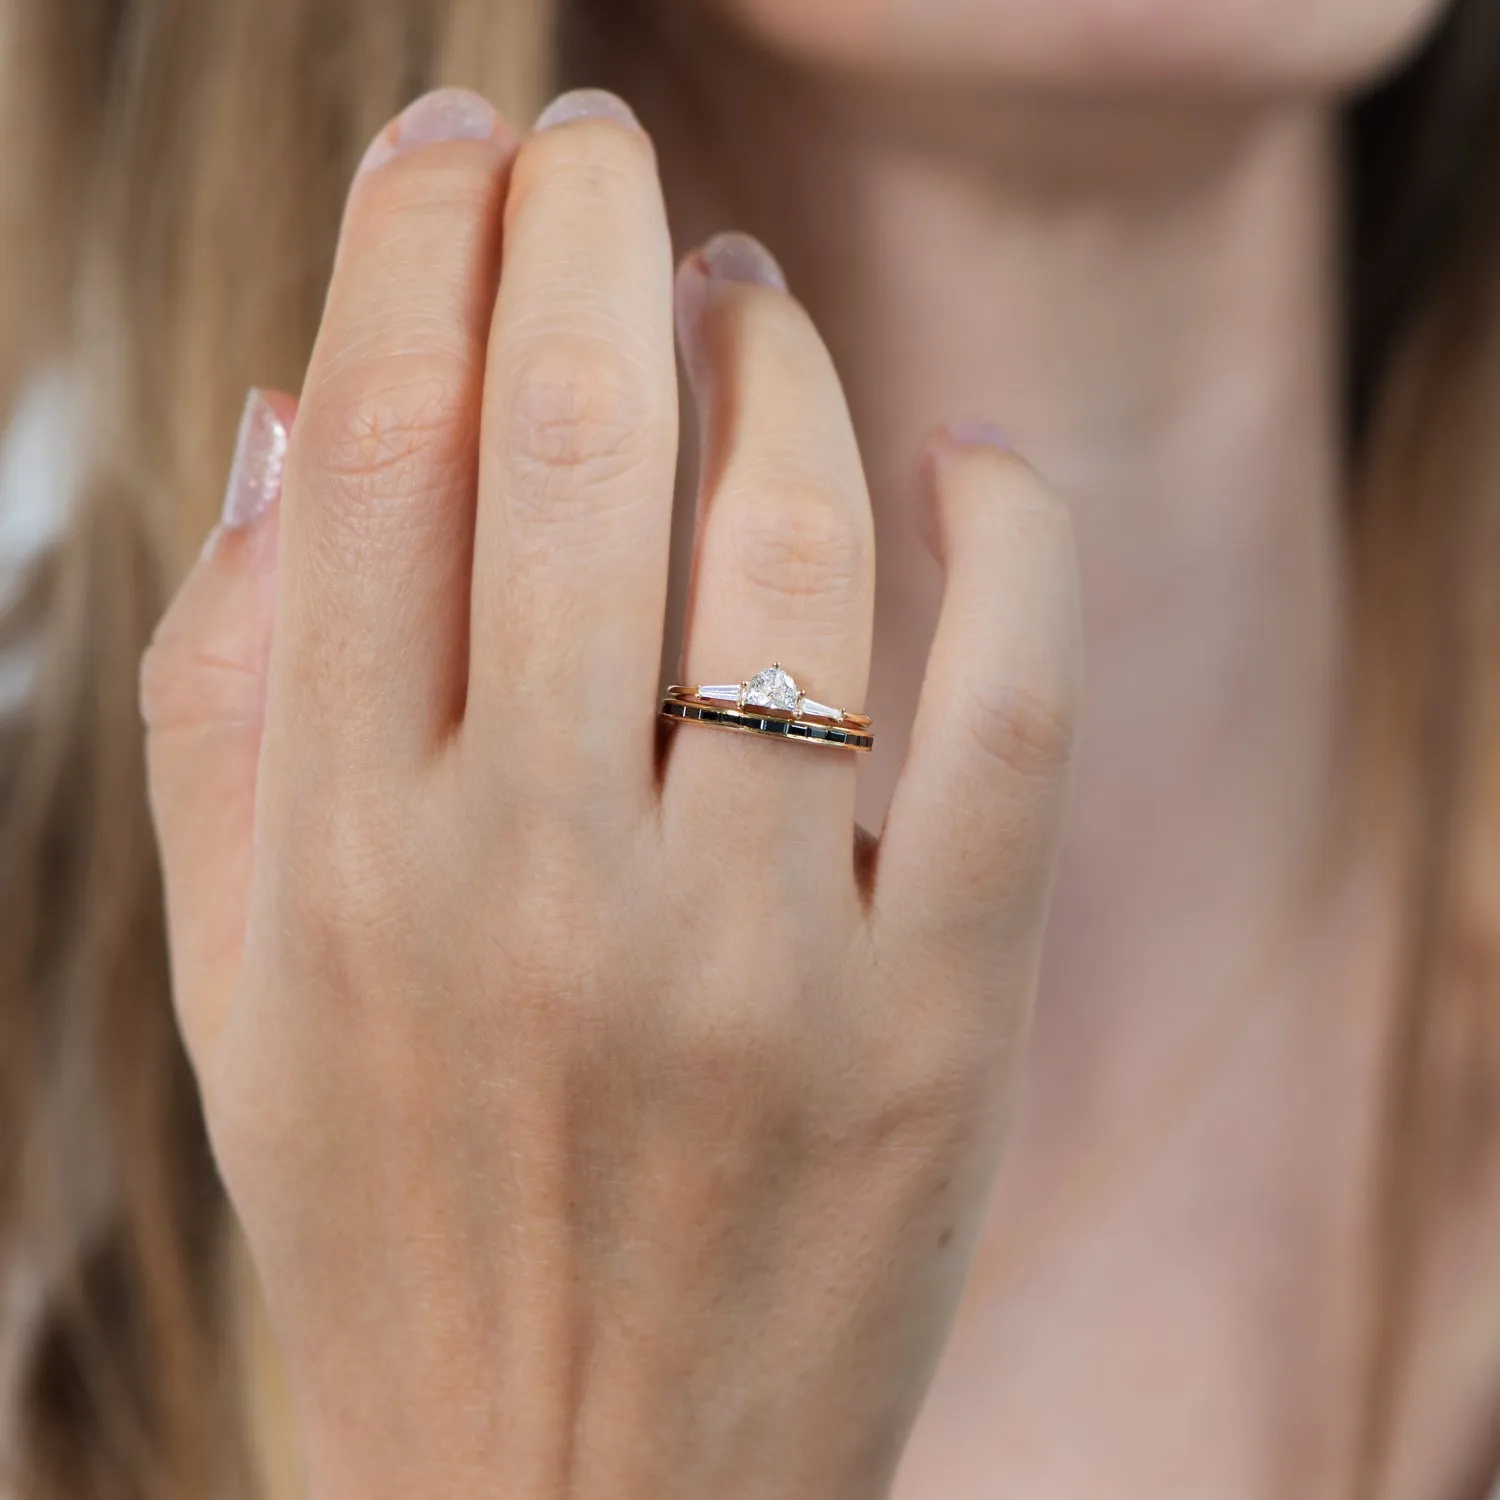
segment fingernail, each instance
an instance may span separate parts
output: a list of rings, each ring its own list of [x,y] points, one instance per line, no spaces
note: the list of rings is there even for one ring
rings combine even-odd
[[[226,529],[243,529],[258,520],[277,499],[281,491],[289,433],[289,427],[260,388],[252,388],[248,394],[241,420],[222,511],[221,526]]]
[[[377,136],[368,149],[360,165],[360,171],[369,171],[382,165],[409,148],[438,142],[464,139],[485,140],[495,135],[498,122],[496,111],[483,97],[467,89],[445,88],[427,93],[410,104],[397,119]]]
[[[693,397],[692,405],[697,415],[700,443],[706,441],[706,420],[712,404],[711,367],[705,356],[702,326],[707,296],[706,274],[693,256],[687,259],[674,281],[674,326],[684,369]]]
[[[1014,451],[1014,446],[1003,432],[993,423],[983,418],[968,416],[953,419],[943,425],[939,430],[941,434],[954,444],[967,447],[976,446],[990,447],[1004,451]]]
[[[763,285],[782,291],[788,290],[784,274],[773,256],[761,243],[750,235],[738,232],[726,232],[714,236],[701,247],[696,257],[706,275],[715,280]]]
[[[739,232],[725,232],[715,235],[685,259],[675,287],[676,328],[683,353],[686,372],[698,398],[700,420],[705,417],[709,404],[711,367],[703,352],[702,325],[707,302],[709,281],[761,285],[786,293],[788,284],[775,258],[755,237]]]
[[[576,120],[590,118],[611,120],[636,129],[640,128],[637,117],[624,101],[609,91],[593,88],[581,88],[562,94],[545,107],[535,121],[534,130],[541,131]]]

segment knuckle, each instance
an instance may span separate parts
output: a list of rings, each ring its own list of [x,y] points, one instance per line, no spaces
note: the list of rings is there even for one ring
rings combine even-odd
[[[177,731],[254,721],[259,716],[261,676],[256,664],[216,650],[174,628],[159,628],[140,660],[138,679],[138,709],[149,736],[158,736]]]
[[[602,484],[636,471],[647,459],[656,417],[644,367],[617,344],[599,337],[567,337],[552,334],[522,354],[506,394],[503,419],[504,461],[516,483],[516,501],[549,515],[559,500],[585,487]]]
[[[466,396],[467,376],[455,358],[436,354],[390,355],[361,364],[355,377],[333,382],[313,395],[298,413],[303,461],[310,461],[325,503],[356,516],[380,510],[381,502],[402,501],[449,481],[472,459],[473,437]]]
[[[736,570],[751,586],[783,599],[844,597],[857,593],[865,584],[870,563],[871,549],[866,527],[861,526],[848,501],[831,486],[815,481],[773,484],[762,492],[734,497],[729,550]]]
[[[138,700],[141,717],[149,733],[177,726],[186,710],[196,714],[197,674],[191,663],[192,650],[172,626],[170,613],[157,627],[139,663],[138,678]]]
[[[1062,774],[1071,760],[1076,732],[1076,714],[1066,695],[1060,692],[1043,693],[1009,684],[973,693],[960,709],[960,720],[981,757],[1027,779],[1052,779]]]

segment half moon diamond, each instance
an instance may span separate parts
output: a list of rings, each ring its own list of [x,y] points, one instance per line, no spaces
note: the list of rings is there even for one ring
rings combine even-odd
[[[772,666],[757,673],[746,683],[742,700],[745,707],[763,707],[789,713],[796,713],[801,696],[800,691],[791,676],[776,663]]]

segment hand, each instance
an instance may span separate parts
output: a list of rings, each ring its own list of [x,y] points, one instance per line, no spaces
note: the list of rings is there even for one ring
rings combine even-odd
[[[383,135],[352,188],[325,313],[293,428],[279,504],[246,504],[275,474],[246,455],[227,518],[165,618],[142,669],[153,801],[164,854],[177,1005],[221,1169],[263,1282],[319,1500],[442,1497],[868,1500],[885,1492],[948,1331],[986,1203],[1031,1000],[1063,795],[1077,670],[1075,575],[1066,512],[1020,460],[967,427],[934,435],[926,472],[948,590],[910,753],[877,851],[856,850],[853,754],[678,725],[659,762],[658,675],[677,439],[671,253],[650,141],[607,96],[588,95],[521,142],[472,96],[423,100]],[[808,318],[754,242],[727,237],[687,260],[676,277],[677,312],[706,438],[685,682],[735,680],[779,658],[820,701],[858,709],[866,688],[873,602],[872,520],[851,425],[830,360]],[[273,404],[252,408],[251,436],[274,431]]]

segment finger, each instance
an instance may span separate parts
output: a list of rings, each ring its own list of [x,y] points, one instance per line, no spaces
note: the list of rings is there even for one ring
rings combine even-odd
[[[664,614],[677,422],[671,295],[672,256],[655,161],[649,141],[620,100],[585,90],[551,105],[517,155],[506,209],[506,259],[489,346],[476,543],[469,719],[486,754],[498,749],[511,769],[544,762],[550,778],[562,762],[587,762],[593,786],[629,779],[642,796],[652,790],[655,704]]]
[[[290,395],[254,390],[247,400],[221,522],[163,618],[141,665],[141,708],[146,727],[150,797],[163,863],[175,1001],[186,1044],[197,1066],[217,1035],[238,972],[248,896],[254,794],[263,720],[266,676],[276,601],[277,512],[287,440],[297,405]]]
[[[935,544],[946,570],[945,595],[905,767],[893,796],[877,859],[876,918],[912,931],[931,945],[981,945],[986,956],[1002,941],[1013,962],[1025,961],[1014,945],[1021,938],[1039,944],[1066,792],[1081,673],[1079,606],[1071,522],[1065,506],[993,430],[976,423],[957,423],[929,442],[924,470]]]
[[[874,596],[874,531],[859,455],[838,377],[812,322],[791,296],[768,252],[745,235],[714,239],[683,265],[678,281],[679,322],[703,431],[696,552],[685,633],[682,682],[741,682],[779,662],[807,695],[826,705],[859,711],[868,677]],[[773,839],[814,837],[846,863],[853,813],[853,757],[849,752],[683,728],[673,736],[670,784],[685,808],[756,809],[756,826]],[[819,836],[837,825],[845,836],[830,843]]]
[[[419,99],[373,143],[351,189],[324,316],[304,389],[298,429],[289,455],[282,528],[282,613],[273,655],[270,709],[296,723],[302,748],[310,735],[323,743],[318,762],[339,772],[351,765],[421,755],[455,723],[462,706],[478,423],[485,340],[498,272],[504,179],[514,139],[483,99],[448,89]]]
[[[809,697],[834,708],[859,711],[868,681],[874,595],[874,535],[869,500],[850,418],[833,364],[808,315],[790,295],[770,254],[746,236],[726,234],[686,261],[679,276],[679,304],[685,351],[703,426],[697,544],[686,626],[683,681],[690,685],[744,681],[776,661]],[[773,838],[820,835],[835,826],[844,831],[836,852],[846,867],[853,819],[854,759],[851,752],[682,727],[674,733],[669,770],[671,793],[691,815],[714,803],[730,816],[755,809],[756,825]]]

